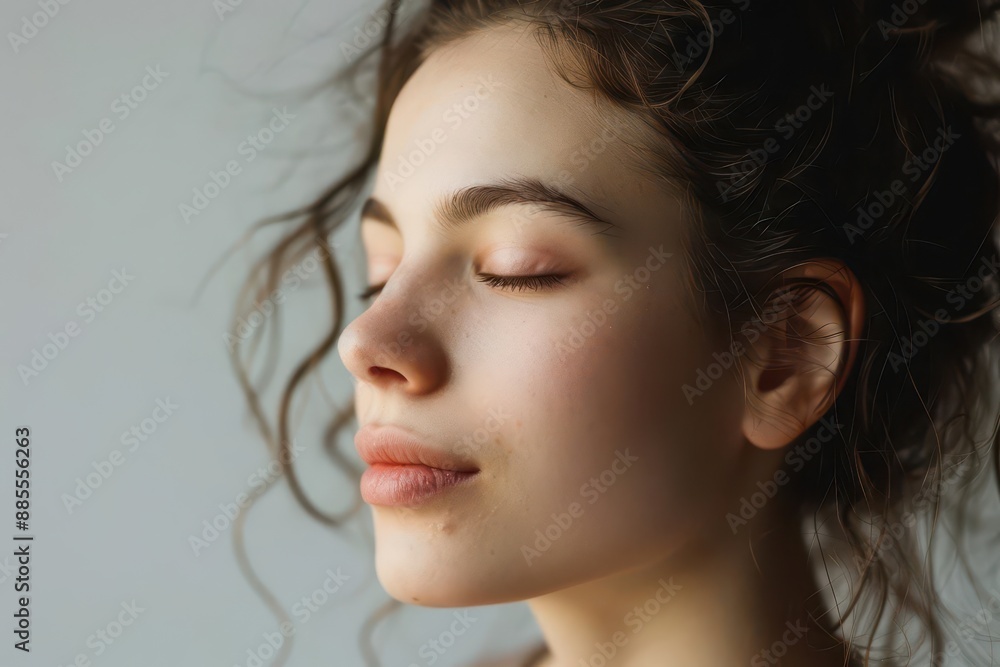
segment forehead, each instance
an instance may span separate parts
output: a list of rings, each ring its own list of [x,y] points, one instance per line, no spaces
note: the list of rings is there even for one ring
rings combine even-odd
[[[531,25],[518,24],[487,29],[432,51],[403,88],[390,113],[375,192],[383,202],[404,204],[412,215],[428,214],[431,206],[421,207],[417,203],[470,185],[493,182],[514,176],[534,178],[570,193],[582,193],[607,219],[636,216],[644,203],[663,209],[662,202],[652,202],[649,176],[637,168],[645,138],[635,122],[590,91],[572,87],[552,69]]]

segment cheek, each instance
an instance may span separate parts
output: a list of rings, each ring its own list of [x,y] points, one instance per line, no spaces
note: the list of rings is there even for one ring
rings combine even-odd
[[[580,303],[518,328],[518,341],[537,341],[522,345],[506,364],[497,364],[493,390],[510,396],[521,427],[504,434],[509,467],[500,474],[507,488],[498,491],[519,500],[520,515],[517,538],[530,545],[560,516],[572,515],[574,502],[580,517],[543,559],[569,572],[588,563],[577,556],[582,548],[593,554],[597,543],[608,545],[607,562],[612,563],[624,553],[662,552],[716,512],[713,500],[724,491],[722,483],[738,452],[739,396],[734,383],[723,380],[692,404],[682,391],[714,351],[676,297],[656,288],[635,292],[629,300],[618,299],[616,312],[606,312],[599,301]]]

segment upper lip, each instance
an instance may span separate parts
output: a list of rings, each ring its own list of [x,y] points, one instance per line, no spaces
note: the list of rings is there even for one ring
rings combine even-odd
[[[438,469],[465,472],[476,472],[480,469],[470,462],[449,452],[445,452],[426,444],[402,427],[382,424],[367,424],[359,429],[355,436],[355,445],[360,457],[370,466],[377,463],[393,465],[423,465]]]

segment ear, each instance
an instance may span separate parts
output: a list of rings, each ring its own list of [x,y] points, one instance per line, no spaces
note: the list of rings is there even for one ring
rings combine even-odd
[[[865,307],[862,289],[854,274],[840,260],[822,259],[799,264],[783,273],[758,318],[744,326],[743,332],[758,333],[742,363],[746,385],[747,405],[742,427],[745,438],[754,446],[769,450],[781,448],[793,442],[827,411],[843,387],[853,365],[864,323]]]

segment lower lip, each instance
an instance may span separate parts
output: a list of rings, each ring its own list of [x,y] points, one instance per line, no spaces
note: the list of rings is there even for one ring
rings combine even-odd
[[[362,497],[366,503],[384,506],[415,506],[436,496],[447,490],[463,484],[477,475],[479,471],[458,471],[438,469],[423,465],[403,465],[375,463],[365,470],[360,479],[360,489]]]

